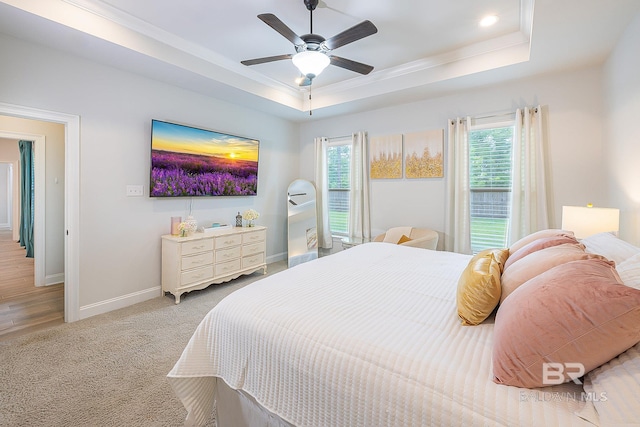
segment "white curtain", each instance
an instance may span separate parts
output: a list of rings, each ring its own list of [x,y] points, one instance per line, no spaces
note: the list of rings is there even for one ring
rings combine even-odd
[[[516,116],[515,134],[513,148],[513,180],[511,208],[511,217],[508,242],[510,244],[533,232],[548,228],[547,195],[545,181],[544,151],[543,116],[542,108],[539,106],[534,108],[517,109]]]
[[[371,238],[370,211],[370,202],[369,169],[368,137],[366,132],[362,131],[352,134],[351,155],[351,167],[350,169],[351,177],[349,228],[350,236],[358,238]]]
[[[315,175],[316,197],[317,219],[317,234],[319,247],[328,249],[332,247],[333,240],[331,234],[329,220],[328,197],[327,184],[328,186],[327,171],[327,151],[328,137],[318,137],[314,138],[315,150]]]
[[[445,250],[467,254],[471,254],[470,223],[470,191],[469,168],[469,146],[468,135],[471,121],[470,117],[449,120],[448,128],[447,165],[448,172],[447,179],[447,197],[445,223],[446,234],[445,239]]]

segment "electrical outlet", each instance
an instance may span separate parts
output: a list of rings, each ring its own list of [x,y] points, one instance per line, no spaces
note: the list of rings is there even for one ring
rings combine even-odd
[[[143,185],[127,185],[126,190],[126,194],[128,197],[143,196],[144,192]]]

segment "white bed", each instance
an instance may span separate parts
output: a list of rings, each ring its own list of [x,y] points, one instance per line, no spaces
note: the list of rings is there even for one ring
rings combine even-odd
[[[572,382],[538,389],[527,389],[495,384],[492,373],[492,318],[477,326],[462,326],[456,312],[456,288],[459,276],[470,260],[471,256],[379,243],[370,243],[300,265],[251,284],[226,297],[203,320],[168,377],[171,384],[187,410],[187,425],[202,425],[217,412],[219,426],[232,425],[360,426],[426,426],[430,425],[465,426],[585,426],[599,423],[593,402],[581,398],[582,386]]]

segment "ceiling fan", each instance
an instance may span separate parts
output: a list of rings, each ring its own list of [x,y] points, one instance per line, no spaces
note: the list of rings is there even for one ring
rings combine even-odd
[[[269,13],[258,15],[258,18],[282,35],[294,45],[297,54],[286,54],[241,61],[241,63],[248,66],[281,60],[290,59],[299,70],[304,77],[298,85],[302,86],[309,86],[314,78],[318,76],[329,64],[333,65],[365,75],[373,71],[373,66],[329,54],[331,51],[340,47],[376,33],[377,29],[374,24],[366,20],[328,39],[313,33],[313,12],[318,4],[319,0],[303,0],[306,7],[310,13],[310,33],[300,36],[295,33],[275,15]]]

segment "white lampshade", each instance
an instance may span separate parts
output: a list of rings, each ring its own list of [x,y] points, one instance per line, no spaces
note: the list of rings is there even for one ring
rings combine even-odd
[[[330,64],[330,58],[324,53],[316,51],[303,51],[294,55],[292,59],[293,64],[296,66],[303,75],[312,78],[317,76]]]
[[[619,209],[570,206],[563,206],[562,219],[562,229],[574,232],[576,238],[582,239],[597,233],[604,232],[613,232],[617,234],[619,227]]]

